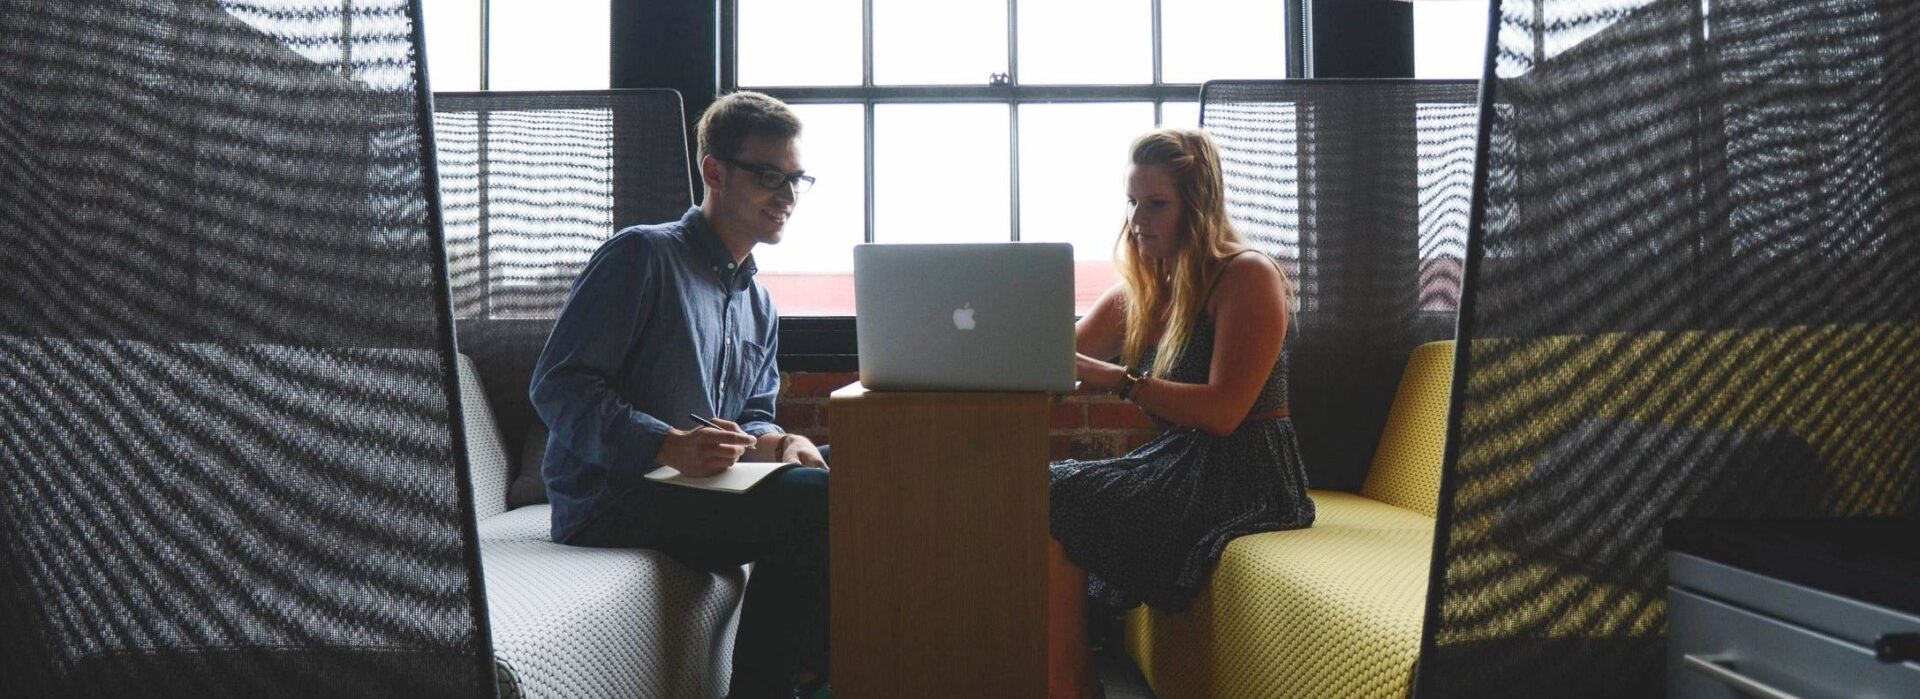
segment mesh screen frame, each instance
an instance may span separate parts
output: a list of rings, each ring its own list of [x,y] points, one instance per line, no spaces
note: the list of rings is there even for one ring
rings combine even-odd
[[[1416,695],[1421,696],[1659,696],[1665,692],[1665,601],[1659,525],[1671,516],[1915,517],[1920,507],[1920,236],[1900,215],[1920,203],[1920,144],[1913,131],[1916,10],[1898,3],[1866,0],[1810,3],[1500,0],[1493,3],[1447,456]]]
[[[417,2],[391,0],[350,4],[274,0],[68,3],[10,0],[4,19],[11,49],[0,60],[0,182],[4,182],[0,340],[7,419],[0,454],[9,487],[1,488],[0,606],[9,688],[44,696],[494,695],[495,682],[459,399],[444,251]]]

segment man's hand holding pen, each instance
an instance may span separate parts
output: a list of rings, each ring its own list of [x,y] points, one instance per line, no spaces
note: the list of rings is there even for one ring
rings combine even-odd
[[[719,474],[740,460],[757,441],[754,437],[747,434],[736,423],[718,418],[710,420],[695,415],[690,417],[704,425],[692,430],[672,430],[665,439],[655,460],[688,476],[705,477]]]

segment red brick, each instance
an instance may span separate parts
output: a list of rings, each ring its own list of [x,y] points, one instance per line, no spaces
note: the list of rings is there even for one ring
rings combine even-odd
[[[826,397],[833,391],[857,381],[858,373],[840,372],[814,373],[792,372],[784,375],[782,395],[788,397]]]
[[[1084,428],[1086,424],[1085,406],[1077,403],[1055,403],[1050,406],[1049,429],[1054,430],[1070,430]]]
[[[1050,437],[1050,456],[1051,460],[1074,459],[1083,460],[1109,458],[1120,454],[1117,441],[1111,435],[1082,433],[1075,435],[1056,435]]]
[[[829,414],[830,416],[830,402],[823,402],[817,405],[815,425],[823,430],[830,426]]]
[[[1108,389],[1098,389],[1084,386],[1073,391],[1062,394],[1073,398],[1102,397],[1112,397],[1112,392]]]
[[[789,432],[813,428],[818,426],[817,414],[819,409],[813,404],[794,401],[781,401],[776,410],[776,423]]]
[[[1130,403],[1096,403],[1087,405],[1089,426],[1096,428],[1149,428],[1157,426],[1146,414],[1135,405]]]

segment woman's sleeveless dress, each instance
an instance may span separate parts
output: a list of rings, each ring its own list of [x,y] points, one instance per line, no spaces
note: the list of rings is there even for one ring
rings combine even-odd
[[[1056,462],[1050,467],[1051,533],[1062,544],[1068,558],[1088,570],[1090,595],[1105,604],[1126,608],[1142,602],[1165,611],[1183,610],[1206,584],[1226,544],[1237,537],[1260,532],[1309,527],[1315,516],[1293,427],[1288,417],[1248,421],[1227,437],[1218,437],[1198,429],[1174,428],[1128,454],[1112,459]],[[1214,325],[1204,315],[1194,326],[1184,354],[1164,379],[1182,383],[1207,383],[1214,346]],[[1249,414],[1256,415],[1287,407],[1287,351],[1284,347]],[[1141,366],[1152,366],[1154,350],[1141,359]]]

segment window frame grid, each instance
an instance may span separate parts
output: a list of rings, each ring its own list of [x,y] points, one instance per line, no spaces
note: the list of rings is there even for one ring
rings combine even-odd
[[[1007,85],[876,85],[874,79],[874,0],[861,0],[862,71],[861,86],[742,86],[738,79],[738,0],[720,0],[720,81],[723,92],[750,88],[791,104],[862,104],[865,155],[863,243],[875,242],[875,107],[879,104],[1007,104],[1009,139],[1009,241],[1020,241],[1020,105],[1031,103],[1101,103],[1152,102],[1155,126],[1164,123],[1165,102],[1198,102],[1201,83],[1165,83],[1163,76],[1162,0],[1149,0],[1151,82],[1135,84],[1024,85],[1020,80],[1018,40],[1019,0],[1006,0],[1007,24]],[[1290,26],[1281,34],[1286,45],[1286,78],[1306,78],[1303,43],[1309,19],[1303,0],[1284,0],[1283,12]]]

